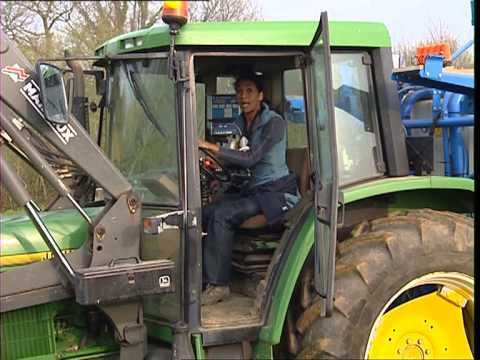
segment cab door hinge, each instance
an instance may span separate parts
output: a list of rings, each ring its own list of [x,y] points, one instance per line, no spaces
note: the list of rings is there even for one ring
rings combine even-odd
[[[379,146],[375,146],[372,148],[373,152],[374,160],[377,171],[384,173],[386,170],[386,166],[385,162],[382,159],[381,150]]]
[[[331,184],[325,184],[319,183],[317,188],[322,189],[317,192],[317,199],[316,210],[317,219],[322,223],[326,225],[331,225],[331,211],[337,211],[337,209],[332,209],[330,205],[331,198],[330,196],[330,192],[332,188]]]
[[[295,66],[295,68],[301,69],[305,69],[307,65],[312,63],[312,60],[310,56],[308,55],[298,55],[300,56],[296,56],[294,60]]]
[[[144,226],[144,233],[152,235],[157,235],[161,233],[166,230],[175,229],[184,229],[184,211],[180,210],[166,213],[155,216],[149,217],[144,218],[143,222]],[[192,214],[191,212],[187,212],[187,227],[195,227],[197,224],[197,217]]]
[[[370,55],[368,54],[364,54],[362,57],[362,64],[365,65],[372,65],[372,60]]]
[[[337,227],[341,227],[344,225],[345,217],[345,206],[344,195],[343,191],[339,190],[338,193],[338,204],[341,210],[341,220],[337,220]]]

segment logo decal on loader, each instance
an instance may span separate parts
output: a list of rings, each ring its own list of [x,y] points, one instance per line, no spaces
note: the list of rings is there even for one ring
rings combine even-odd
[[[16,64],[12,66],[7,66],[2,69],[1,72],[2,73],[10,77],[14,82],[19,82],[24,81],[30,76],[26,73],[25,69],[21,68],[18,64]]]
[[[170,276],[166,275],[159,277],[159,284],[160,288],[170,287]]]
[[[52,124],[45,119],[43,111],[43,105],[40,99],[40,90],[37,84],[33,80],[29,80],[20,90],[22,94],[37,112],[46,122],[53,132],[58,136],[62,143],[66,145],[70,139],[75,137],[77,133],[73,127],[69,124]]]

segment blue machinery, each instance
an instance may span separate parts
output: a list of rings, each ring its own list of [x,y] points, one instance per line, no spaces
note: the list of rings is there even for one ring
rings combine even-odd
[[[419,147],[413,152],[419,154],[422,169],[417,168],[415,172],[424,172],[431,173],[434,169],[434,128],[441,129],[443,152],[444,176],[450,176],[473,177],[473,169],[469,169],[469,157],[474,155],[469,153],[465,145],[464,136],[464,127],[474,127],[474,75],[444,70],[444,57],[432,54],[427,55],[424,66],[411,67],[394,71],[391,78],[399,83],[399,96],[401,100],[401,117],[407,133],[407,141],[411,147]],[[285,114],[288,120],[294,122],[305,122],[305,116],[304,100],[302,96],[287,96],[289,107]],[[413,110],[416,104],[424,100],[432,100],[431,118],[412,119]],[[474,42],[470,40],[452,55],[451,62],[453,62],[472,46]],[[430,136],[412,137],[412,129],[432,130]],[[471,0],[472,24],[474,26],[474,0]],[[430,164],[424,168],[425,162]],[[334,105],[341,107],[340,103]]]
[[[412,129],[428,129],[441,128],[442,134],[444,161],[444,170],[445,176],[473,176],[473,172],[469,168],[469,155],[464,142],[463,131],[464,127],[474,126],[474,79],[473,74],[467,74],[445,71],[443,66],[444,60],[442,56],[436,55],[427,55],[424,66],[413,67],[398,70],[393,72],[392,79],[402,84],[399,90],[399,94],[401,101],[401,116],[408,136],[412,136]],[[414,105],[423,100],[432,100],[432,117],[425,119],[411,119]],[[451,61],[454,62],[458,57],[472,46],[474,40],[471,40],[453,54]],[[474,23],[474,1],[472,0],[472,26]]]

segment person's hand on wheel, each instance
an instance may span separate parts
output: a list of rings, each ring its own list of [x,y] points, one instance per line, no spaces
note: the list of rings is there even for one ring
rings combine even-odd
[[[202,149],[204,149],[210,151],[215,152],[215,153],[219,151],[219,145],[212,143],[206,141],[201,139],[198,139],[198,146]]]

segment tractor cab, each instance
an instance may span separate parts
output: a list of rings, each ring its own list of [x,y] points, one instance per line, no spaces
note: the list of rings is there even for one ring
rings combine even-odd
[[[306,220],[311,214],[313,203],[318,212],[314,233],[305,233],[317,246],[315,281],[317,289],[325,296],[324,312],[328,312],[332,304],[332,280],[327,269],[332,267],[339,191],[338,187],[384,177],[387,173],[384,156],[400,149],[398,140],[384,153],[381,139],[392,137],[391,133],[381,131],[380,120],[395,125],[387,111],[379,110],[379,101],[387,103],[393,99],[378,99],[378,91],[389,93],[388,70],[391,65],[388,34],[382,24],[338,22],[327,23],[326,12],[320,22],[258,23],[193,23],[180,26],[176,15],[173,27],[160,26],[111,40],[96,50],[96,55],[108,57],[105,128],[108,135],[102,145],[113,161],[131,182],[143,205],[144,232],[142,240],[142,255],[145,260],[164,258],[173,259],[183,283],[173,294],[145,297],[145,319],[151,328],[160,327],[164,322],[185,321],[203,331],[203,342],[215,345],[220,328],[222,338],[237,339],[257,333],[267,320],[269,310],[278,300],[269,296],[276,288],[284,286],[278,276],[289,260],[287,255],[299,233],[306,231]],[[248,219],[237,229],[232,261],[232,293],[229,299],[212,306],[200,306],[202,275],[202,240],[205,236],[201,228],[202,208],[223,193],[239,191],[251,175],[248,170],[222,163],[213,154],[197,149],[198,138],[226,147],[238,147],[239,131],[233,120],[241,114],[235,95],[234,82],[241,69],[248,69],[263,77],[265,103],[288,122],[286,159],[290,172],[296,175],[301,201],[273,226],[267,225],[265,216],[258,215]],[[392,174],[400,174],[404,169],[401,162],[387,170]],[[354,38],[345,36],[353,28],[357,29]],[[330,46],[329,31],[335,43]],[[373,60],[379,67],[374,71]]]
[[[68,72],[39,60],[36,76],[22,76],[26,60],[9,50],[1,73],[11,78],[9,91],[2,90],[2,139],[35,165],[36,169],[54,185],[61,196],[42,213],[5,162],[0,162],[3,183],[25,207],[29,216],[2,220],[1,264],[2,308],[2,359],[48,356],[77,359],[120,355],[120,359],[193,358],[374,358],[447,356],[457,354],[470,359],[473,342],[473,224],[471,220],[473,184],[472,180],[411,176],[396,90],[391,78],[392,60],[388,31],[382,23],[330,21],[323,12],[319,21],[186,23],[186,1],[165,2],[163,20],[170,26],[156,26],[113,38],[96,49],[94,57],[65,59],[75,77],[64,94],[59,76]],[[284,154],[289,172],[296,175],[300,200],[272,225],[260,214],[247,219],[236,229],[231,265],[231,296],[215,305],[202,305],[202,245],[207,235],[201,227],[204,207],[227,192],[238,192],[252,176],[251,170],[223,163],[215,155],[198,147],[199,139],[230,148],[244,147],[235,119],[241,115],[233,83],[243,68],[262,76],[265,103],[287,121],[287,148]],[[95,75],[100,109],[97,123],[90,130],[81,90],[82,75]],[[69,158],[68,166],[80,177],[75,193],[61,182],[40,151],[53,163]],[[95,67],[81,73],[76,60],[92,60]],[[27,326],[32,336],[13,337],[18,326]],[[28,139],[47,141],[31,145]],[[53,99],[44,109],[40,104]]]

